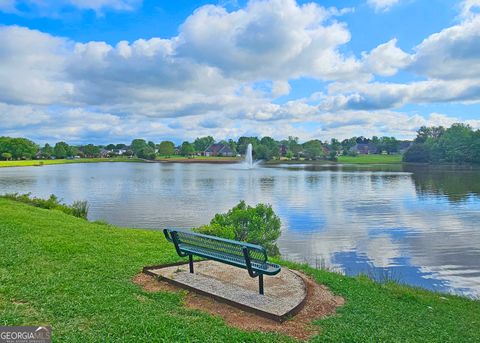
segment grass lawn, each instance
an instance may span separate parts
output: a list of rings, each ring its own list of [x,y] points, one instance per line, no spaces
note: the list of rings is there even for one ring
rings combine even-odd
[[[52,325],[54,342],[285,342],[293,339],[277,334],[242,331],[225,325],[222,319],[182,306],[182,293],[148,293],[131,281],[132,277],[141,271],[143,266],[179,261],[172,245],[166,242],[159,231],[127,229],[87,222],[55,210],[47,210],[0,198],[0,325]],[[346,305],[339,309],[338,315],[314,322],[322,328],[321,334],[311,340],[318,342],[480,342],[480,302],[457,297],[437,294],[391,283],[384,285],[377,284],[364,277],[353,278],[290,263],[283,263],[312,275],[319,282],[326,284],[333,292],[346,298]]]
[[[9,161],[0,161],[0,167],[8,167],[29,166],[33,166],[50,165],[59,164],[82,163],[87,163],[110,162],[144,162],[141,160],[136,158],[118,157],[113,158],[93,158],[71,159],[66,159],[44,160],[31,160]]]
[[[378,155],[359,155],[354,157],[352,156],[342,156],[338,157],[338,163],[364,164],[391,164],[402,163],[402,155]]]
[[[171,156],[159,156],[155,159],[158,161],[171,162],[182,162],[186,163],[203,162],[207,163],[208,162],[218,162],[222,163],[231,162],[236,162],[241,160],[244,158],[235,156],[231,157],[211,156],[196,156],[188,157],[176,155]]]

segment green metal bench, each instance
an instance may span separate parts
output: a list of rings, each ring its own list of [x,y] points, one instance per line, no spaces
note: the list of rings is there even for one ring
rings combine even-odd
[[[190,274],[194,272],[193,263],[193,255],[213,260],[231,265],[240,268],[247,269],[249,276],[253,278],[259,277],[259,293],[264,295],[263,275],[275,275],[279,273],[281,269],[279,265],[267,262],[267,255],[266,251],[262,246],[201,234],[169,229],[163,229],[166,239],[174,244],[176,251],[180,257],[189,257]]]

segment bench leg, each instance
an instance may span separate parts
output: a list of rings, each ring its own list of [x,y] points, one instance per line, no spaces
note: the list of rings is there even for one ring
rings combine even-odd
[[[263,278],[263,274],[260,274],[259,277],[259,294],[263,295],[264,293],[264,287]]]
[[[189,255],[189,265],[190,273],[194,273],[193,260],[193,256],[191,255]]]

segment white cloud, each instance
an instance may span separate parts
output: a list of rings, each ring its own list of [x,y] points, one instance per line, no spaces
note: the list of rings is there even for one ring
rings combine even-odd
[[[461,4],[461,11],[460,15],[463,19],[467,19],[471,18],[475,16],[479,13],[478,11],[480,8],[480,0],[464,0]]]
[[[177,43],[178,54],[219,69],[224,75],[247,81],[254,79],[287,79],[308,75],[323,79],[359,78],[360,64],[355,58],[343,56],[337,49],[350,41],[350,34],[345,25],[337,22],[325,23],[338,11],[329,11],[313,3],[299,5],[293,0],[279,0],[261,1],[255,0],[249,2],[246,8],[230,12],[221,7],[210,5],[199,8],[183,23]]]
[[[28,131],[37,137],[42,133],[54,137],[62,130],[74,140],[91,135],[101,137],[113,137],[169,135],[181,138],[192,135],[211,134],[219,138],[228,134],[233,137],[247,133],[270,134],[276,137],[287,136],[294,132],[303,138],[340,136],[395,132],[402,136],[411,136],[422,122],[417,115],[400,114],[391,110],[409,103],[418,104],[445,102],[480,103],[480,61],[477,54],[479,25],[477,18],[470,18],[459,24],[428,37],[410,54],[400,49],[395,38],[362,54],[361,58],[341,53],[350,39],[350,31],[334,17],[343,11],[322,8],[314,3],[299,5],[293,0],[253,0],[245,7],[229,12],[218,6],[206,5],[193,13],[180,28],[178,36],[167,39],[158,38],[140,39],[133,42],[121,41],[114,45],[103,42],[79,43],[37,31],[15,26],[0,26],[0,101],[13,113],[24,113],[18,117],[18,128],[38,124],[39,132]],[[275,103],[276,98],[290,94],[292,81],[301,77],[311,78],[325,82],[327,93],[319,92],[307,98]],[[374,76],[388,77],[405,70],[416,73],[424,80],[407,83],[378,82]],[[46,119],[45,115],[55,127],[41,125],[36,118]],[[0,132],[11,132],[16,127],[0,124]],[[89,129],[87,118],[100,125]],[[102,112],[108,120],[104,126],[101,118]],[[93,6],[93,2],[84,2],[82,6]],[[71,113],[84,113],[82,125],[82,115],[76,117]],[[33,118],[28,119],[29,110]]]
[[[393,6],[397,5],[401,0],[367,0],[368,4],[373,7],[376,11],[386,11],[390,10]]]
[[[421,44],[417,46],[412,69],[418,73],[432,78],[441,79],[465,79],[480,78],[480,16],[476,16],[457,25],[445,29],[438,33],[432,35],[425,39]]]
[[[380,45],[375,48],[369,53],[364,53],[363,56],[364,68],[366,68],[367,72],[383,76],[391,76],[396,74],[399,69],[403,69],[411,63],[411,56],[396,46],[397,42],[396,38]]]

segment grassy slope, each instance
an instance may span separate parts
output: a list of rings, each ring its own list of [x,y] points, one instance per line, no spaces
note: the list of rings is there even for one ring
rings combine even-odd
[[[87,222],[53,210],[44,210],[0,198],[0,305],[0,325],[52,324],[55,341],[81,342],[98,341],[151,342],[155,341],[178,342],[234,342],[291,341],[288,337],[272,334],[244,332],[226,326],[221,319],[182,307],[182,295],[166,293],[147,293],[131,282],[132,276],[139,272],[143,266],[178,261],[172,246],[165,241],[160,232],[117,228]],[[480,341],[480,303],[457,297],[445,296],[392,284],[378,285],[365,278],[352,278],[287,263],[291,266],[302,269],[330,287],[335,293],[345,296],[348,302],[336,316],[317,322],[324,330],[313,341],[359,342],[364,341],[415,342]]]
[[[338,162],[341,163],[366,164],[373,164],[377,163],[384,164],[402,163],[402,155],[359,155],[354,157],[350,156],[338,156]]]
[[[118,157],[113,158],[94,158],[72,159],[66,159],[44,160],[31,160],[9,161],[0,161],[0,167],[7,167],[30,166],[38,166],[42,164],[45,165],[63,164],[80,163],[86,163],[109,162],[143,162],[142,160],[134,158]]]

